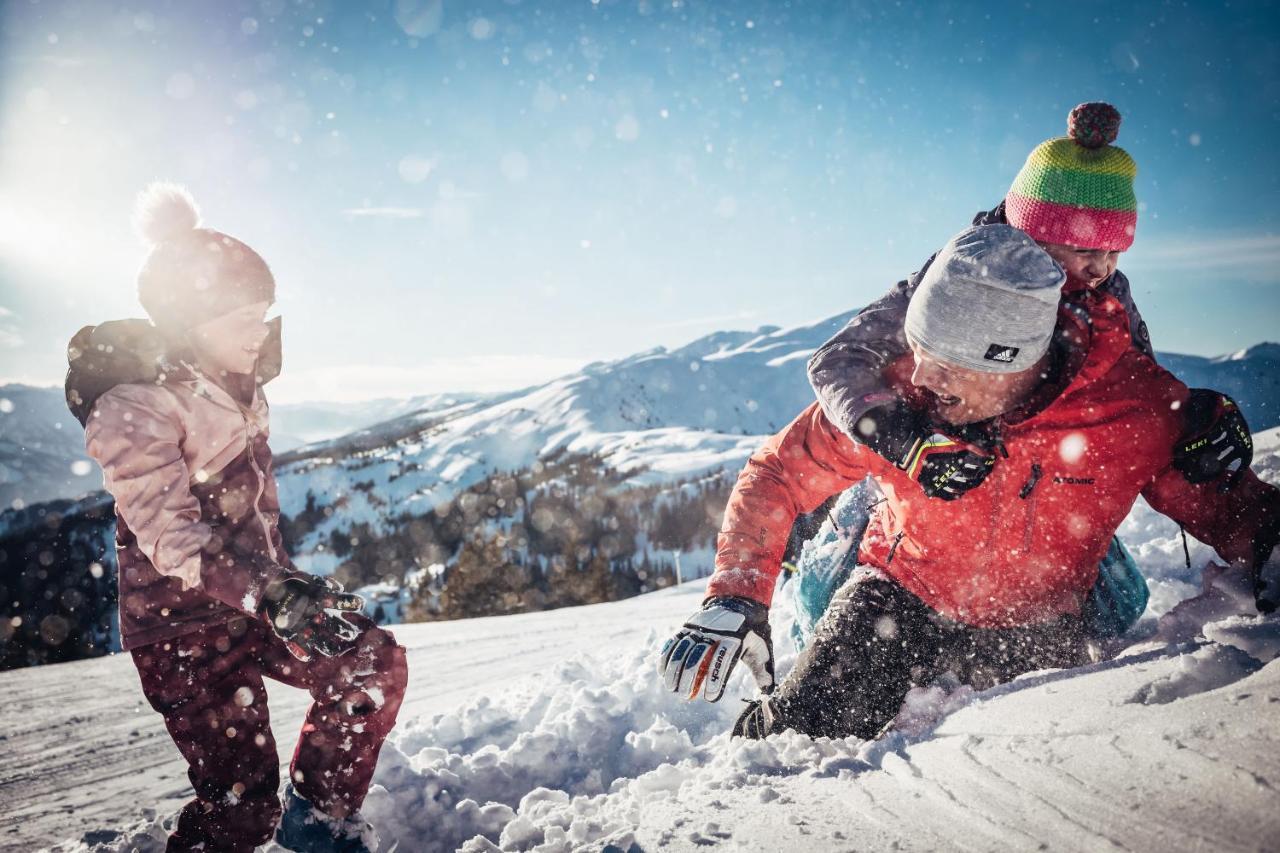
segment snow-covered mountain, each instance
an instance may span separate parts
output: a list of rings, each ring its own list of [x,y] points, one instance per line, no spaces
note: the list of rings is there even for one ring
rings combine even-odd
[[[15,501],[30,505],[54,499],[78,497],[101,488],[101,476],[96,464],[85,455],[83,430],[68,410],[61,388],[15,384],[0,385],[0,511],[13,506]],[[462,404],[487,399],[490,395],[470,393],[453,393],[355,402],[310,402],[272,406],[272,447],[279,452],[342,435],[410,413],[451,409]]]
[[[404,398],[390,398],[350,402],[332,402],[320,401],[272,405],[272,448],[279,454],[304,445],[327,440],[413,413],[448,409],[465,403],[483,400],[492,395],[473,393],[440,393]]]
[[[664,483],[737,466],[759,445],[761,437],[778,430],[813,399],[804,372],[806,358],[848,320],[852,312],[788,330],[769,326],[748,332],[717,332],[675,350],[657,348],[616,361],[589,365],[580,371],[530,389],[414,421],[415,416],[280,457],[277,467],[283,512],[293,518],[330,509],[295,542],[299,563],[319,572],[332,571],[338,560],[323,547],[332,535],[361,524],[380,532],[389,518],[425,514],[494,472],[521,471],[558,453],[590,454],[602,464],[629,475],[632,485]]]
[[[788,422],[814,399],[805,375],[806,358],[850,319],[851,311],[811,324],[785,329],[765,327],[749,332],[716,332],[677,349],[656,348],[617,361],[596,363],[540,386],[460,407],[405,418],[280,457],[278,468],[284,513],[296,517],[306,510],[329,510],[296,543],[301,564],[320,572],[332,571],[339,561],[323,547],[331,535],[361,524],[380,532],[389,518],[425,514],[494,472],[522,470],[560,451],[592,454],[643,486],[740,466],[763,438]],[[1220,359],[1161,353],[1160,360],[1191,385],[1225,389],[1239,400],[1252,426],[1258,430],[1280,424],[1280,344],[1262,344]]]
[[[1248,423],[1255,432],[1267,429],[1280,424],[1280,344],[1268,342],[1254,345],[1231,354],[1212,358],[1166,353],[1158,354],[1158,361],[1191,387],[1204,387],[1216,389],[1233,397],[1239,403]]]
[[[0,385],[0,511],[18,503],[28,505],[58,498],[73,498],[101,488],[102,482],[97,466],[85,454],[83,429],[69,411],[61,389],[17,384]]]
[[[773,432],[811,400],[803,372],[805,357],[849,318],[850,312],[812,324],[782,331],[775,327],[711,333],[675,350],[659,348],[613,362],[591,364],[579,372],[524,391],[502,394],[450,393],[346,403],[314,402],[272,406],[272,446],[298,472],[317,471],[341,484],[344,455],[384,459],[388,471],[420,465],[402,487],[416,503],[432,496],[425,491],[438,483],[454,488],[474,481],[485,468],[521,468],[557,448],[601,452],[623,469],[649,468],[649,480],[682,476],[744,459],[757,436]],[[11,384],[0,386],[0,509],[58,498],[74,498],[101,487],[96,466],[84,454],[82,429],[67,412],[61,388]],[[1280,343],[1264,343],[1216,358],[1162,353],[1159,360],[1191,386],[1218,388],[1236,397],[1255,431],[1280,424]],[[284,488],[305,501],[306,490],[297,482]]]

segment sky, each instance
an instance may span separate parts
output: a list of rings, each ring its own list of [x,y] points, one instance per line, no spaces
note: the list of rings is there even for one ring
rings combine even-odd
[[[1136,244],[1121,260],[1158,350],[1217,356],[1280,335],[1280,180],[1274,148],[1280,129],[1280,11],[1274,3],[958,3],[543,0],[332,2],[43,2],[16,0],[0,4],[0,379],[54,384],[65,370],[65,344],[81,325],[141,314],[135,278],[146,252],[129,222],[134,195],[151,180],[179,181],[193,192],[208,225],[245,240],[273,266],[285,328],[285,372],[269,389],[273,401],[350,400],[445,391],[493,391],[535,384],[592,362],[686,342],[713,331],[808,323],[867,303],[914,269],[982,209],[996,205],[1035,144],[1065,133],[1066,113],[1080,101],[1109,100],[1124,114],[1118,142],[1137,160],[1140,210]]]

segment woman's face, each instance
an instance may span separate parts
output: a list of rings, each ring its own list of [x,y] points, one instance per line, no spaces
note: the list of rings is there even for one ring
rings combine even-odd
[[[1106,281],[1114,272],[1118,263],[1119,252],[1100,249],[1092,249],[1064,244],[1042,243],[1038,243],[1066,272],[1069,285],[1083,285],[1090,288],[1094,288]]]
[[[191,330],[190,340],[203,366],[215,373],[249,374],[253,372],[262,346],[269,334],[269,327],[265,321],[266,313],[271,303],[264,301],[243,306],[197,326]]]

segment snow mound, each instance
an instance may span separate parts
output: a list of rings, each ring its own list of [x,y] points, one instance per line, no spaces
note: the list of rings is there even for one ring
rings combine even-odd
[[[1280,619],[1236,615],[1205,624],[1195,642],[1148,642],[1113,660],[1076,670],[1030,674],[982,693],[949,681],[911,691],[891,733],[878,741],[813,738],[790,731],[761,741],[730,740],[726,733],[740,707],[737,703],[686,702],[663,689],[654,674],[662,630],[632,648],[585,652],[505,695],[476,697],[455,712],[406,721],[384,748],[364,812],[378,830],[384,851],[626,851],[656,849],[692,850],[729,841],[755,849],[782,849],[803,841],[821,846],[860,836],[853,821],[881,820],[884,835],[867,837],[868,847],[893,838],[904,849],[927,849],[945,839],[958,809],[988,838],[1030,840],[1073,830],[1070,816],[1037,831],[1038,812],[1022,813],[1000,798],[987,804],[988,816],[976,814],[973,800],[993,796],[986,786],[1029,769],[1046,776],[1029,783],[1037,794],[1074,813],[1099,809],[1099,800],[1119,794],[1123,809],[1177,798],[1167,787],[1148,795],[1124,787],[1176,759],[1184,775],[1204,761],[1205,718],[1222,720],[1233,740],[1241,723],[1274,727],[1277,669],[1263,665],[1280,651]],[[148,811],[128,830],[95,832],[53,849],[70,853],[161,853],[169,822]],[[1222,783],[1230,820],[1274,796],[1244,759],[1234,757],[1240,769]],[[1105,773],[1097,764],[1109,749],[1124,760],[1121,787],[1108,787],[1104,775],[1084,785],[1074,774]],[[880,801],[893,815],[850,816],[849,805]],[[779,635],[784,671],[794,662],[783,613]],[[917,828],[907,812],[951,810]],[[1103,836],[1074,836],[1081,846],[1125,832],[1108,828]],[[1115,820],[1134,832],[1139,826],[1117,810]],[[972,792],[962,793],[967,774],[977,774]]]
[[[1179,658],[1176,670],[1168,675],[1143,686],[1130,701],[1145,704],[1165,704],[1232,684],[1260,669],[1262,663],[1234,646],[1225,646],[1214,644]]]

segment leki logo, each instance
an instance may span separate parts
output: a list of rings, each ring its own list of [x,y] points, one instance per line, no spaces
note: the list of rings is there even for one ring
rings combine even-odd
[[[1095,478],[1076,477],[1068,476],[1058,476],[1054,475],[1053,480],[1054,484],[1081,485],[1095,485]]]

